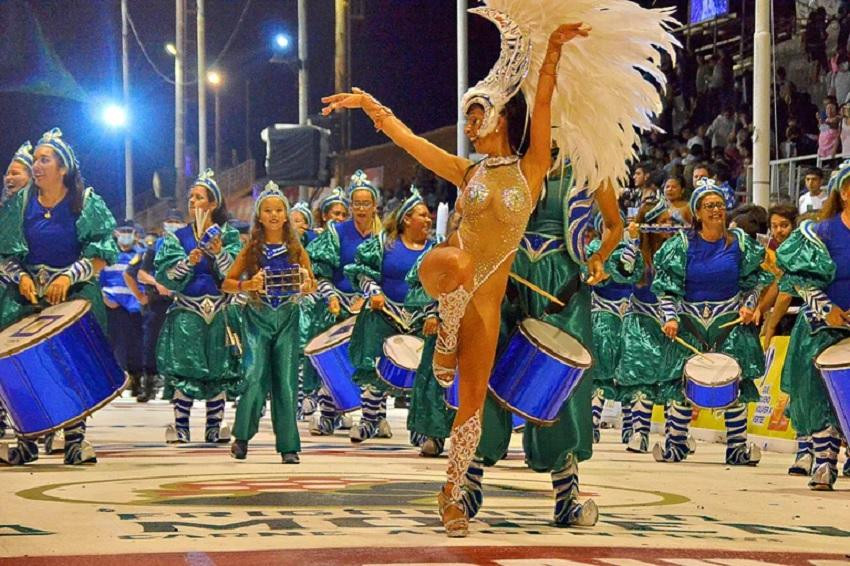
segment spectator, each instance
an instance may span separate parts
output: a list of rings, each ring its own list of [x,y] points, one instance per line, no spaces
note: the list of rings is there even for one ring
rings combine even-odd
[[[850,62],[848,59],[847,49],[839,49],[836,54],[830,62],[831,70],[828,89],[829,93],[833,95],[838,103],[842,104],[847,101],[850,90]]]
[[[691,137],[687,141],[687,146],[689,149],[696,145],[700,145],[704,149],[706,146],[705,138],[706,134],[706,125],[701,125],[697,127],[697,132]]]
[[[842,154],[850,154],[850,102],[846,102],[841,107],[840,136]]]
[[[657,190],[651,181],[653,174],[653,168],[647,163],[641,163],[635,167],[633,174],[634,187],[626,190],[620,195],[620,207],[628,213],[629,209],[638,208],[645,199],[651,198],[657,194]]]
[[[720,114],[718,114],[706,132],[711,140],[712,152],[716,147],[725,148],[726,142],[730,134],[734,133],[735,125],[734,112],[732,107],[726,106]]]
[[[681,225],[690,225],[692,222],[692,215],[689,207],[689,203],[685,196],[685,185],[684,180],[680,177],[672,176],[665,181],[664,190],[664,196],[668,203],[671,213],[672,218]]]
[[[814,212],[821,210],[825,201],[828,199],[828,195],[822,190],[823,176],[823,172],[818,167],[812,167],[806,171],[804,181],[807,192],[799,197],[798,209],[801,215]]]
[[[827,30],[827,16],[826,11],[823,7],[819,7],[810,12],[803,35],[803,45],[809,61],[813,63],[812,76],[812,81],[815,82],[819,79],[821,72],[828,72],[828,66],[826,48],[828,35]]]
[[[833,158],[837,153],[839,145],[840,134],[841,118],[838,113],[838,108],[833,98],[826,103],[825,112],[818,112],[817,117],[819,124],[818,147],[817,156],[823,158]]]

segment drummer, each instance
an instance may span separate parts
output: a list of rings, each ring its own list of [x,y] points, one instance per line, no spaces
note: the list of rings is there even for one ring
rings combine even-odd
[[[772,281],[772,276],[761,268],[765,254],[763,246],[739,229],[727,230],[726,200],[723,189],[710,179],[699,179],[690,200],[694,221],[693,230],[676,235],[663,244],[654,257],[653,263],[656,271],[651,290],[659,299],[664,322],[663,332],[671,339],[678,337],[703,352],[721,352],[734,358],[740,368],[741,380],[738,401],[724,411],[727,444],[725,460],[729,465],[756,465],[762,456],[757,445],[747,445],[747,403],[759,400],[759,393],[753,381],[764,374],[764,356],[756,326],[760,319],[757,303],[761,289]],[[673,351],[678,357],[676,374],[680,375],[690,351],[678,345]]]
[[[314,217],[308,203],[301,201],[291,207],[290,216],[293,227],[300,242],[304,246],[316,238],[318,234],[314,229]]]
[[[383,230],[357,247],[354,263],[345,266],[345,275],[369,298],[368,308],[364,308],[357,316],[349,348],[349,354],[356,371],[353,379],[361,387],[362,416],[359,424],[349,430],[352,443],[359,443],[378,435],[391,438],[392,430],[380,408],[386,407],[388,393],[401,394],[402,390],[391,386],[377,377],[375,362],[382,354],[384,341],[391,336],[399,334],[435,334],[437,327],[437,317],[434,311],[426,319],[423,311],[408,311],[403,304],[408,291],[407,276],[433,244],[429,237],[432,217],[417,188],[411,186],[411,195],[394,211],[387,216]]]
[[[573,185],[572,167],[567,163],[548,178],[546,189],[531,216],[512,267],[513,272],[565,303],[566,307],[559,307],[537,292],[524,285],[515,285],[516,301],[513,309],[503,309],[503,339],[525,316],[541,320],[567,333],[586,346],[591,344],[590,307],[591,303],[589,286],[599,281],[581,282],[581,248],[574,243],[581,240],[580,221],[570,220],[570,208]],[[599,517],[596,504],[591,500],[579,504],[578,464],[592,456],[591,398],[593,393],[592,379],[583,379],[563,405],[553,426],[543,427],[530,424],[524,428],[523,445],[528,466],[537,472],[550,472],[555,499],[553,520],[557,526],[593,526]],[[483,501],[481,485],[484,465],[493,465],[505,456],[513,427],[511,415],[488,395],[483,412],[483,431],[476,455],[466,474],[463,502],[470,519],[478,512]],[[603,219],[604,231],[599,249],[592,255],[605,262],[622,239],[623,227],[613,186],[605,184],[593,194]]]
[[[228,345],[232,342],[233,330],[228,326],[226,309],[229,298],[221,292],[220,283],[227,274],[242,246],[238,231],[229,225],[226,207],[212,170],[208,169],[194,181],[189,192],[189,225],[166,235],[155,257],[156,281],[175,293],[174,303],[170,306],[157,343],[157,366],[166,383],[175,389],[173,402],[175,422],[166,429],[166,441],[172,443],[190,443],[189,417],[194,398],[206,400],[205,442],[212,443],[229,441],[229,430],[222,426],[225,404],[225,392],[238,395],[240,383],[236,362]],[[208,238],[217,231],[214,225],[220,229],[220,234]]]
[[[19,319],[47,305],[55,305],[73,299],[83,299],[90,302],[92,312],[102,329],[106,330],[106,312],[95,273],[117,256],[117,250],[112,234],[116,223],[104,200],[89,187],[85,187],[75,153],[57,127],[43,135],[36,145],[33,166],[34,186],[23,187],[0,210],[0,249],[5,256],[7,273],[17,286],[17,302],[26,306],[19,311]],[[64,428],[65,443],[64,460],[66,464],[95,463],[97,458],[91,444],[84,440],[85,422],[81,420]],[[19,439],[17,447],[3,445],[0,460],[18,466],[38,458],[35,442]]]
[[[364,302],[361,291],[354,288],[344,272],[345,265],[354,263],[358,246],[381,231],[381,223],[376,212],[380,194],[363,171],[358,170],[352,177],[348,189],[348,195],[354,218],[339,223],[329,222],[320,236],[310,243],[307,248],[318,283],[318,291],[327,303],[327,310],[333,318],[325,321],[331,324],[342,321],[359,312]],[[322,386],[319,391],[319,404],[320,414],[315,415],[310,425],[310,434],[315,435],[331,435],[338,426],[338,412],[326,387]],[[379,410],[380,420],[385,418],[386,406],[382,405]],[[317,334],[327,328],[312,327]]]
[[[837,462],[840,443],[839,422],[822,379],[812,361],[827,348],[850,336],[850,161],[845,161],[840,168],[817,223],[805,220],[777,250],[777,265],[783,272],[779,291],[800,296],[804,303],[791,334],[788,352],[782,372],[781,389],[790,396],[789,414],[799,435],[812,437],[815,460],[814,471],[808,485],[813,490],[831,490],[837,478]]]
[[[252,297],[244,309],[244,356],[246,388],[240,399],[233,432],[235,439],[231,447],[232,457],[246,459],[249,442],[257,432],[267,396],[271,397],[271,415],[277,450],[284,464],[299,464],[300,440],[296,423],[297,375],[299,356],[299,308],[295,299],[301,291],[311,291],[314,285],[309,259],[291,222],[288,201],[275,182],[269,182],[256,201],[251,239],[236,258],[221,288],[226,293],[250,292]],[[267,270],[294,270],[297,276],[294,282],[287,282],[268,274]],[[248,280],[242,280],[242,274],[248,275]],[[276,287],[285,283],[290,287]]]

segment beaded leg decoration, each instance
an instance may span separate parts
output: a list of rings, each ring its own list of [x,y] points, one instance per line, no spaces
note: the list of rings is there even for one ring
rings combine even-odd
[[[438,496],[438,500],[441,518],[448,537],[465,537],[468,531],[469,518],[462,501],[466,473],[475,454],[482,431],[480,413],[476,411],[470,418],[452,430],[447,473],[447,481],[451,488],[450,494],[446,495],[445,490],[441,490]],[[447,515],[453,510],[454,518]]]
[[[837,466],[840,441],[837,430],[833,427],[829,427],[823,430],[813,433],[812,437],[815,458],[814,471],[808,485],[810,489],[818,491],[828,491],[832,490],[838,474]]]
[[[462,285],[448,293],[441,294],[438,301],[438,313],[441,323],[439,327],[435,349],[435,353],[444,356],[452,356],[456,354],[458,334],[461,321],[472,294],[466,290]],[[432,366],[435,378],[442,387],[450,387],[454,380],[456,367],[446,367],[439,364],[435,356]]]
[[[562,470],[552,472],[552,482],[555,499],[554,519],[556,526],[594,526],[598,519],[598,508],[593,500],[589,500],[582,504],[578,502],[579,487],[578,468],[574,455],[568,454],[566,465]]]

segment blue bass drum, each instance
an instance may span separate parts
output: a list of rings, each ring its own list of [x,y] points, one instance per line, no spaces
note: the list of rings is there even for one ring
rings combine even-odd
[[[340,412],[350,412],[360,408],[361,400],[360,388],[352,380],[355,370],[349,358],[349,345],[355,322],[355,316],[333,326],[310,341],[305,348],[305,354],[316,369],[334,401],[337,408]]]
[[[489,391],[500,404],[529,422],[539,426],[550,426],[555,423],[563,404],[570,396],[593,361],[591,355],[576,339],[552,325],[532,318],[526,318],[520,325],[496,363],[489,384]]]
[[[129,379],[116,361],[110,345],[90,310],[90,302],[83,300],[74,300],[44,309],[39,313],[28,316],[0,332],[0,400],[7,409],[14,428],[22,436],[32,438],[66,427],[85,418],[114,399],[127,386]]]
[[[387,338],[383,345],[383,355],[378,360],[376,367],[377,374],[380,380],[395,389],[406,391],[412,390],[417,370],[419,366],[424,346],[424,340],[415,336],[407,335],[395,335]]]
[[[850,338],[846,338],[826,349],[816,358],[815,363],[820,371],[842,429],[846,434],[850,433]]]
[[[739,365],[735,359],[725,354],[712,352],[694,356],[688,359],[684,368],[684,393],[687,399],[700,408],[713,409],[723,409],[735,404],[738,400],[741,371]]]

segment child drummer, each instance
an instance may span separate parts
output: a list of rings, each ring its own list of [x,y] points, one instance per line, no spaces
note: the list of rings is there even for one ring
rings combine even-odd
[[[309,258],[289,220],[289,202],[276,184],[270,181],[256,200],[254,218],[249,242],[237,257],[222,286],[224,293],[250,292],[254,298],[244,308],[243,359],[246,390],[240,399],[233,432],[235,440],[231,447],[232,457],[245,460],[250,439],[256,434],[266,397],[271,395],[271,417],[276,440],[276,448],[285,464],[299,464],[300,440],[296,423],[299,355],[299,307],[295,299],[302,293],[313,292],[315,285]]]

